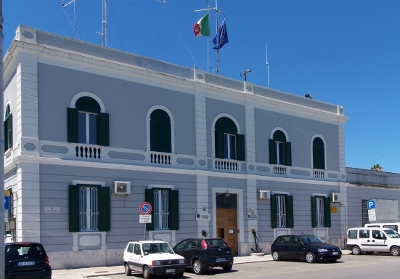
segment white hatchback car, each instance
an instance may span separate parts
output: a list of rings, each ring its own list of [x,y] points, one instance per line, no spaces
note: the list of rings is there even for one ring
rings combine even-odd
[[[176,254],[168,243],[160,240],[150,240],[148,241],[132,241],[127,244],[123,257],[126,276],[131,275],[132,271],[144,273],[143,274],[144,279],[151,279],[153,275],[167,275],[174,274],[179,278],[183,276],[186,266],[184,257]]]

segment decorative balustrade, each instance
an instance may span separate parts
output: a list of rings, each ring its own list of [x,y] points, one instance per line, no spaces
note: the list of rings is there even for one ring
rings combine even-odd
[[[279,175],[285,175],[287,174],[287,170],[286,166],[273,166],[273,173]]]
[[[152,164],[167,165],[171,165],[171,154],[167,153],[161,153],[151,152],[150,157],[150,161]]]
[[[313,170],[313,174],[314,178],[320,178],[324,179],[325,177],[325,171],[323,170]]]
[[[75,147],[76,155],[76,157],[84,158],[101,159],[101,151],[100,147],[90,146],[79,146],[79,145]]]
[[[238,170],[238,165],[237,161],[222,159],[215,159],[214,163],[215,167],[215,169],[221,170],[236,171]]]

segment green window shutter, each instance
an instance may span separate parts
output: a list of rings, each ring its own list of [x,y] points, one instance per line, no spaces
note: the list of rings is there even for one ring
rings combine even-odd
[[[74,185],[70,185],[69,188],[69,232],[78,232],[79,230],[79,187]]]
[[[105,146],[109,146],[109,114],[105,113],[99,113],[98,116],[97,138],[98,145]]]
[[[269,163],[272,164],[276,164],[277,160],[276,162],[276,143],[274,139],[269,139]]]
[[[169,192],[170,200],[169,204],[170,222],[170,230],[179,230],[179,191],[177,190],[170,190]]]
[[[311,212],[312,228],[318,227],[317,226],[316,209],[316,197],[311,197]]]
[[[241,161],[245,161],[245,136],[243,135],[238,134],[236,135],[237,145],[236,143],[237,149],[237,160]]]
[[[331,220],[330,203],[330,199],[329,197],[325,197],[324,202],[324,226],[330,228],[331,226]]]
[[[12,119],[12,115],[10,112],[9,116],[8,127],[8,134],[6,135],[10,136],[8,138],[8,143],[7,147],[10,148],[13,146],[13,128]]]
[[[168,122],[164,121],[161,123],[160,124],[160,131],[161,129],[160,138],[160,151],[162,152],[166,152],[171,153],[171,125],[169,120],[168,118]]]
[[[285,165],[288,166],[292,166],[291,148],[291,143],[289,142],[285,142]]]
[[[111,208],[110,199],[110,187],[99,187],[99,231],[110,231],[111,227],[111,217],[110,206]]]
[[[154,189],[145,189],[145,201],[149,203],[150,203],[153,208],[152,212],[151,213],[152,223],[146,223],[146,230],[149,231],[153,231],[154,229]]]
[[[6,119],[3,123],[4,124],[3,129],[4,127],[4,152],[8,150],[8,126],[7,128],[8,124],[7,126],[8,123]]]
[[[293,196],[286,195],[286,227],[289,228],[294,228],[294,224],[293,209]]]
[[[220,131],[216,130],[215,131],[215,157],[223,159],[224,157],[224,133]]]
[[[70,142],[77,143],[78,141],[78,109],[68,108],[67,113],[67,120],[68,138],[68,142]]]
[[[325,169],[325,165],[324,150],[324,146],[313,145],[313,168],[316,169]]]
[[[272,195],[270,196],[271,206],[271,228],[277,228],[277,210],[276,199],[276,195]]]

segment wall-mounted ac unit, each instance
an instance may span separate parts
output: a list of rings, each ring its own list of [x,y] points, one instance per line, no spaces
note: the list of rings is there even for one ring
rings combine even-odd
[[[127,195],[131,194],[131,182],[117,181],[115,181],[114,186],[114,194],[117,195]]]
[[[260,190],[259,195],[259,199],[263,200],[270,199],[270,191],[268,190]]]
[[[331,193],[330,200],[331,202],[336,203],[340,202],[340,198],[339,193]]]
[[[5,224],[5,230],[8,231],[12,231],[16,229],[15,226],[15,220],[14,218],[10,218],[8,222],[6,223]]]

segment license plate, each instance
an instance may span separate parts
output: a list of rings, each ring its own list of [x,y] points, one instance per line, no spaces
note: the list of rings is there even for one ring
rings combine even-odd
[[[338,255],[338,252],[334,252],[331,254],[335,255]]]
[[[35,261],[26,261],[22,262],[18,262],[18,264],[16,265],[21,266],[31,266],[35,265]]]
[[[221,262],[226,261],[226,258],[216,258],[216,262]]]
[[[175,269],[166,269],[166,273],[175,273]]]

